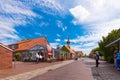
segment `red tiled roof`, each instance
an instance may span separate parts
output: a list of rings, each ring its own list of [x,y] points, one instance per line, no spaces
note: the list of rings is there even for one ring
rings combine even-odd
[[[47,46],[49,44],[46,38],[44,37],[40,37],[42,38],[36,38],[28,40],[24,40],[17,43],[16,43],[18,46],[18,48],[14,50],[17,51],[27,50],[33,47],[38,44],[39,44],[43,46]]]

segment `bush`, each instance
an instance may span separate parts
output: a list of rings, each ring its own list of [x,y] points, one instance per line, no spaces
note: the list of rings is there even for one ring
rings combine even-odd
[[[106,58],[108,62],[113,63],[114,63],[114,61],[113,57],[110,56]]]
[[[18,53],[16,53],[15,56],[16,60],[19,61],[21,60],[21,55]]]

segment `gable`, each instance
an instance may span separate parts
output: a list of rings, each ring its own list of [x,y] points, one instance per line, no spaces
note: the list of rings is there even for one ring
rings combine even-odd
[[[66,46],[65,45],[60,49],[66,52],[70,52]]]
[[[61,49],[62,50],[66,52],[68,52],[74,54],[76,53],[70,48],[64,45]]]

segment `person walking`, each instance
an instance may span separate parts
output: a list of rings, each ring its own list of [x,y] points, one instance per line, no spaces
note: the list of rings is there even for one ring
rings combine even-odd
[[[38,53],[40,52],[36,53],[36,59],[37,65],[39,63],[40,55],[39,57],[40,53]]]
[[[95,57],[96,63],[96,67],[98,67],[99,63],[99,52],[97,50]]]
[[[117,70],[120,70],[120,52],[119,50],[116,54],[116,66]]]

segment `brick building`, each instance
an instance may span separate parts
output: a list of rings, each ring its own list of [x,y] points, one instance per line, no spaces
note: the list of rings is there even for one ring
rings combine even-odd
[[[0,43],[0,69],[11,68],[12,68],[12,54],[13,50],[4,45]]]
[[[42,37],[40,38],[36,38],[27,40],[23,40],[14,44],[8,45],[9,47],[10,48],[15,51],[14,52],[13,54],[15,55],[18,54],[20,55],[20,60],[23,61],[28,61],[32,60],[35,61],[36,59],[36,55],[35,57],[36,53],[38,53],[40,50],[42,52],[45,59],[47,58],[47,45],[49,45],[49,43],[46,38],[47,37]]]

